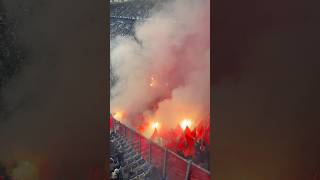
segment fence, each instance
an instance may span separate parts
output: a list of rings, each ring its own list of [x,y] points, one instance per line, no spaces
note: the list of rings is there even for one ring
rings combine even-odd
[[[145,137],[134,130],[122,124],[118,121],[113,119],[112,125],[111,129],[117,132],[126,138],[130,145],[146,160],[155,167],[162,172],[162,176],[169,180],[210,180],[210,172],[198,166],[191,161],[188,161],[179,156],[175,153],[170,150],[158,145]]]

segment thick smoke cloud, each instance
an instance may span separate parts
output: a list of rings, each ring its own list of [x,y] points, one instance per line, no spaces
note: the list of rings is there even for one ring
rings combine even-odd
[[[7,118],[0,120],[0,161],[11,168],[11,175],[25,179],[32,174],[28,174],[25,162],[32,165],[33,178],[44,180],[57,179],[61,180],[66,179],[71,180],[90,179],[89,174],[92,169],[97,167],[102,168],[105,160],[105,124],[106,98],[107,68],[105,55],[107,41],[104,23],[106,15],[105,10],[106,5],[104,1],[99,4],[89,1],[74,1],[70,0],[50,1],[41,1],[5,0],[4,3],[10,16],[17,20],[17,40],[26,53],[26,59],[21,71],[3,90],[2,98]]]
[[[163,127],[168,128],[176,127],[178,122],[184,118],[190,118],[196,120],[207,119],[210,111],[210,4],[209,0],[196,1],[190,0],[175,0],[177,1],[167,2],[159,8],[153,10],[151,17],[144,22],[138,23],[135,28],[135,36],[138,41],[131,39],[120,39],[120,38],[113,40],[115,45],[111,52],[111,62],[114,73],[118,78],[117,82],[111,90],[113,97],[111,100],[111,111],[114,112],[122,111],[128,115],[126,122],[129,124],[136,124],[134,116],[139,113],[143,113],[145,118],[154,121],[161,121]]]

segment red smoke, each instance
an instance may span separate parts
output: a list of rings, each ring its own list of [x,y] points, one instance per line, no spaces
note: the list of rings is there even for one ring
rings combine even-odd
[[[195,153],[195,144],[196,142],[200,143],[200,150],[204,151],[204,147],[209,145],[210,143],[210,127],[208,122],[206,123],[203,122],[196,127],[194,127],[192,131],[189,127],[186,127],[184,131],[178,124],[175,129],[167,130],[163,130],[153,129],[153,132],[150,138],[152,140],[156,142],[160,142],[159,139],[162,139],[162,145],[175,152],[182,152],[185,157],[194,157]],[[143,129],[143,133],[149,126],[145,124],[139,127],[139,129]]]

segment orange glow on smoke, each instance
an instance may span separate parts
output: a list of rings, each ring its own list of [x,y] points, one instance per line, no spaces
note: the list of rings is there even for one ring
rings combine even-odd
[[[180,124],[181,127],[184,131],[187,127],[191,128],[192,122],[192,120],[190,119],[183,119]]]
[[[116,112],[113,117],[117,120],[120,120],[123,116],[123,112]]]

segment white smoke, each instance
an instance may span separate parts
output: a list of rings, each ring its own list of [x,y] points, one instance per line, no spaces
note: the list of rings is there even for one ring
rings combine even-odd
[[[210,0],[177,0],[165,4],[161,10],[152,12],[151,19],[139,24],[135,28],[135,35],[139,42],[132,39],[116,39],[116,44],[111,51],[111,64],[114,74],[119,78],[116,84],[111,90],[112,97],[111,102],[111,113],[122,111],[130,115],[141,113],[153,120],[161,121],[162,126],[169,128],[176,127],[178,121],[184,118],[190,118],[196,120],[208,119],[210,108]],[[129,124],[135,120],[128,117],[125,121]]]

